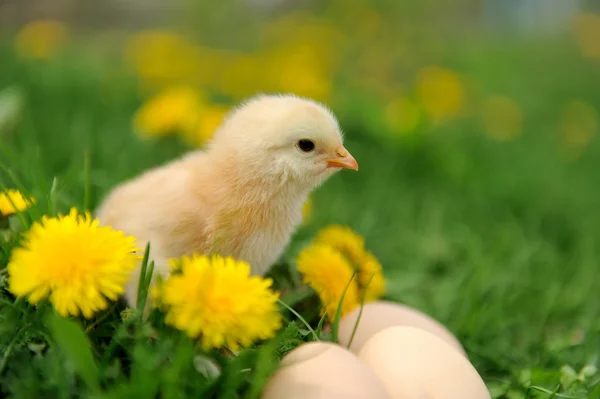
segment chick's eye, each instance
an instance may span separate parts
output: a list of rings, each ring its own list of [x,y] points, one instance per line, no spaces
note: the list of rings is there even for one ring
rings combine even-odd
[[[298,141],[297,145],[300,150],[304,152],[309,152],[313,151],[315,147],[315,143],[313,141],[306,139],[302,139]]]

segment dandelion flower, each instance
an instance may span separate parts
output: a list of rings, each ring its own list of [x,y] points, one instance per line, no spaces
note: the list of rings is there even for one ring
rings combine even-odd
[[[319,101],[327,101],[331,94],[332,88],[332,72],[325,64],[324,58],[320,56],[316,48],[306,45],[301,45],[295,46],[287,44],[270,50],[265,56],[265,76],[270,77],[271,81],[267,83],[272,86],[274,90],[292,92],[298,95],[309,97]]]
[[[192,88],[185,86],[175,86],[164,90],[148,100],[139,108],[134,117],[134,130],[143,137],[156,137],[165,136],[174,133],[188,131],[194,128],[197,124],[202,102],[200,94]]]
[[[344,256],[348,257],[350,262],[357,264],[364,254],[364,239],[350,228],[350,227],[333,224],[321,229],[313,241],[328,245],[341,252]]]
[[[65,42],[68,35],[68,29],[66,25],[60,21],[50,20],[38,20],[30,23],[21,28],[17,35],[15,44],[17,50],[23,58],[44,59],[48,59],[55,55]]]
[[[576,42],[582,54],[587,57],[600,60],[600,42],[597,37],[600,37],[600,15],[588,12],[577,13],[573,21],[573,31]]]
[[[195,255],[172,260],[171,265],[173,272],[160,286],[160,306],[167,311],[165,322],[195,338],[201,336],[202,347],[206,350],[226,346],[235,351],[242,347],[247,347],[258,339],[267,339],[273,337],[276,330],[281,327],[281,316],[278,311],[277,304],[278,294],[269,289],[273,280],[256,276],[250,276],[250,266],[245,262],[236,260],[230,257]]]
[[[350,228],[345,226],[335,225],[330,225],[320,231],[314,241],[331,247],[339,252],[345,257],[353,269],[357,270],[357,277],[356,281],[358,290],[359,300],[365,295],[365,302],[376,300],[385,293],[385,282],[382,271],[381,265],[375,256],[365,249],[364,239]]]
[[[29,208],[32,205],[36,203],[36,198],[25,198],[22,193],[17,190],[12,189],[8,189],[7,191],[0,193],[0,216],[6,216],[11,215],[18,212],[22,212]]]
[[[203,107],[199,112],[199,116],[196,125],[187,130],[182,131],[183,136],[190,144],[198,146],[205,144],[213,135],[219,126],[224,120],[229,110],[227,106],[216,104],[211,104]]]
[[[365,295],[365,302],[369,302],[377,300],[385,294],[385,280],[383,274],[381,265],[376,257],[370,253],[366,251],[358,266],[358,270],[357,281],[361,295]]]
[[[170,85],[190,83],[207,61],[198,47],[185,36],[177,32],[165,30],[143,30],[132,35],[127,41],[124,48],[125,58],[128,63],[141,79],[144,87],[155,89],[164,88]]]
[[[9,280],[9,289],[16,297],[28,296],[29,303],[36,304],[48,296],[59,314],[65,317],[69,315],[78,316],[81,312],[88,320],[96,312],[108,306],[107,298],[114,301],[123,291],[130,274],[138,264],[141,256],[136,253],[135,239],[108,227],[103,227],[88,213],[80,214],[74,207],[67,216],[50,217],[44,216],[41,221],[34,223],[30,230],[25,233],[20,247],[13,250],[8,266]]]
[[[419,98],[423,106],[436,121],[455,116],[461,111],[465,101],[465,90],[460,78],[456,73],[448,69],[436,66],[422,68],[418,75],[416,85]]]
[[[326,313],[329,319],[333,321],[346,286],[349,286],[344,296],[341,312],[342,317],[358,306],[360,302],[357,286],[354,280],[348,285],[354,273],[353,267],[341,253],[330,246],[322,244],[315,243],[301,251],[297,260],[298,269],[303,275],[303,282],[311,286],[316,292],[324,306],[321,313]]]

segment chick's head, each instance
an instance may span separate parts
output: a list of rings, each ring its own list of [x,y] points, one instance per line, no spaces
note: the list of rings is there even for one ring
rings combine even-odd
[[[303,188],[310,189],[317,186],[339,170],[344,169],[358,170],[358,163],[343,145],[343,137],[337,120],[330,110],[318,102],[293,95],[259,95],[242,104],[230,114],[216,132],[210,145],[212,151],[219,152],[235,161],[241,171],[254,176],[258,174],[266,179],[276,180],[282,182],[294,182]]]

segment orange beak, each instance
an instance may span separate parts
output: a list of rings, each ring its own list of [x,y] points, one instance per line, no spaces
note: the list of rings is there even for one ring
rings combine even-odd
[[[327,160],[328,167],[335,167],[349,169],[357,171],[359,167],[357,162],[353,156],[348,152],[344,146],[337,147],[336,153],[337,157]]]

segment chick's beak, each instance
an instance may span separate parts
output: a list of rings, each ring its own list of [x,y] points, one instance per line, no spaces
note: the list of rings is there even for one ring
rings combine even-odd
[[[327,167],[336,167],[354,170],[358,171],[359,167],[357,162],[353,156],[348,152],[344,146],[339,146],[336,151],[336,157],[327,160]]]

